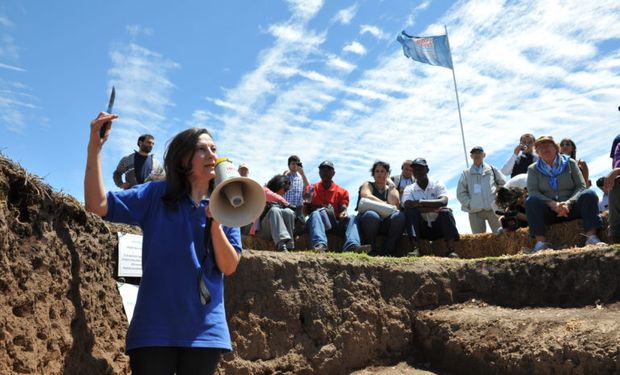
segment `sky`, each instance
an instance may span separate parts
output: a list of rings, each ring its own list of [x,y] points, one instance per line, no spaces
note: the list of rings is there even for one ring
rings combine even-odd
[[[250,165],[250,176],[262,184],[286,169],[288,155],[300,155],[311,183],[318,181],[318,164],[325,159],[335,163],[335,182],[348,190],[354,203],[360,183],[371,178],[369,170],[375,160],[387,161],[397,175],[403,160],[424,157],[429,163],[431,179],[446,183],[460,233],[470,232],[468,220],[456,199],[456,185],[465,162],[452,70],[407,60],[395,38],[402,30],[417,36],[442,35],[448,29],[467,151],[477,145],[484,147],[487,162],[500,168],[512,153],[522,133],[572,138],[577,143],[577,156],[588,163],[593,181],[611,168],[609,153],[612,140],[620,131],[620,1],[614,0],[581,1],[526,0],[432,1],[231,0],[224,2],[187,0],[175,1],[35,1],[7,0],[0,3],[0,152],[60,191],[83,201],[83,179],[90,120],[106,108],[111,86],[116,86],[115,113],[119,114],[102,154],[106,189],[116,190],[111,176],[120,158],[136,149],[136,137],[145,132],[156,136],[155,156],[162,161],[167,140],[188,127],[206,127],[213,133],[220,155]]]

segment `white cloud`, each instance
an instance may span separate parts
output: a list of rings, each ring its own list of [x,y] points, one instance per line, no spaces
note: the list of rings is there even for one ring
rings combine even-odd
[[[350,6],[350,7],[342,9],[334,16],[333,20],[340,23],[345,24],[349,24],[351,21],[355,16],[357,13],[358,7],[357,3]]]
[[[303,20],[307,20],[315,16],[323,6],[323,0],[287,0],[289,7],[293,13],[293,17],[300,18]]]
[[[405,23],[405,28],[410,28],[415,25],[415,21],[418,17],[418,13],[424,11],[429,8],[431,4],[431,0],[427,0],[423,1],[413,9],[407,17],[407,19]]]
[[[360,34],[364,34],[368,33],[378,39],[389,39],[389,37],[387,33],[386,33],[378,27],[377,26],[364,24],[360,26]]]
[[[30,92],[30,88],[18,80],[7,78],[5,79],[0,79],[0,126],[12,132],[22,132],[26,127],[28,122],[37,116],[37,110],[40,108],[35,104],[37,100]],[[0,70],[10,71],[5,75],[9,78],[11,73],[18,74],[16,77],[23,78],[27,70],[19,66],[19,49],[8,29],[13,27],[13,23],[7,16],[0,16],[0,26],[4,29],[0,29]],[[38,119],[39,124],[45,122],[45,119]]]
[[[127,31],[132,37],[134,39],[141,35],[150,36],[154,33],[153,29],[139,25],[127,25],[126,28]]]
[[[16,45],[12,36],[7,34],[0,35],[0,59],[11,62],[16,62],[19,58],[19,54],[18,49]]]
[[[354,70],[356,67],[355,65],[343,60],[340,58],[336,56],[331,56],[327,61],[327,65],[338,70],[348,73]]]
[[[5,69],[22,72],[25,72],[26,70],[22,68],[6,64],[0,63],[0,69]]]
[[[207,100],[212,102],[216,105],[220,107],[232,110],[241,113],[247,112],[248,108],[244,106],[214,98],[207,98]]]
[[[171,99],[172,91],[174,87],[169,77],[171,71],[177,69],[179,65],[158,53],[131,42],[130,44],[113,46],[110,51],[112,66],[108,72],[110,78],[109,87],[116,86],[116,98],[114,112],[119,114],[119,119],[115,121],[112,132],[108,141],[108,147],[104,149],[107,155],[105,159],[109,164],[107,170],[113,170],[121,157],[136,148],[135,144],[139,134],[148,133],[156,135],[156,143],[155,152],[161,158],[164,143],[172,133],[170,120],[166,118],[167,108],[174,105]]]
[[[345,46],[343,49],[344,52],[348,52],[353,53],[359,55],[365,55],[367,52],[366,48],[360,43],[356,41],[353,41]]]
[[[0,124],[8,130],[17,133],[24,131],[27,125],[27,121],[32,119],[40,108],[36,103],[37,98],[29,93],[30,89],[26,86],[18,82],[12,81],[7,81],[0,79]]]
[[[426,1],[422,1],[415,9],[417,11],[424,10],[428,9],[431,3],[431,1],[429,0],[424,0]]]

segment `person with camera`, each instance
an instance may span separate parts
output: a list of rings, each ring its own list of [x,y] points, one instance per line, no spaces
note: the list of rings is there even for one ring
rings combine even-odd
[[[295,212],[297,224],[294,232],[297,234],[303,233],[305,222],[305,218],[303,212],[303,204],[304,202],[303,197],[304,191],[309,184],[309,180],[307,178],[300,158],[296,155],[291,155],[288,159],[288,170],[282,173],[289,179],[290,185],[289,190],[285,193],[284,197],[289,203]]]
[[[295,213],[293,209],[283,196],[288,191],[290,184],[289,179],[283,175],[274,175],[263,188],[266,196],[266,205],[264,211],[256,222],[254,231],[264,239],[271,238],[275,245],[277,251],[285,252],[294,249],[294,235]]]
[[[190,128],[179,133],[169,142],[164,159],[166,180],[147,182],[127,190],[106,192],[102,175],[101,151],[111,132],[111,123],[119,116],[102,112],[91,122],[84,182],[85,209],[109,221],[140,226],[143,234],[142,257],[142,277],[135,307],[126,338],[126,351],[129,356],[131,370],[134,375],[210,374],[214,372],[222,353],[233,350],[224,307],[224,276],[234,274],[239,263],[242,249],[239,228],[223,226],[210,214],[209,201],[214,182],[217,154],[215,142],[206,128]],[[100,133],[103,126],[109,127],[101,137]]]
[[[500,171],[505,175],[510,175],[511,178],[520,174],[527,173],[528,167],[533,163],[537,161],[537,156],[533,154],[535,138],[533,134],[529,133],[525,133],[520,138],[519,144],[515,147],[513,155],[508,159]]]
[[[360,192],[360,200],[364,198],[373,201],[381,203],[386,203],[394,207],[394,211],[389,215],[383,216],[378,212],[372,209],[361,212],[358,217],[359,223],[358,228],[360,232],[360,236],[363,244],[368,244],[372,247],[369,255],[390,256],[396,255],[396,248],[400,239],[403,234],[405,222],[405,214],[397,208],[400,206],[400,195],[395,185],[388,184],[390,169],[390,164],[382,161],[376,161],[370,170],[372,176],[375,181],[367,181],[363,183]],[[382,247],[378,248],[376,240],[379,233],[385,236]]]
[[[124,189],[128,189],[138,184],[153,180],[159,180],[164,178],[164,171],[157,160],[151,152],[155,144],[155,140],[153,136],[149,134],[142,134],[137,141],[138,151],[123,157],[119,162],[113,174],[113,179],[117,187]],[[125,178],[125,182],[123,182],[123,175]]]
[[[495,199],[497,189],[506,183],[504,177],[495,167],[484,162],[485,154],[482,147],[476,146],[471,149],[470,154],[473,162],[471,168],[463,170],[457,186],[457,198],[461,204],[462,210],[468,213],[471,229],[473,234],[486,232],[486,223],[488,223],[492,233],[496,233],[500,227],[499,219],[494,210],[492,205]]]
[[[308,217],[306,226],[313,249],[320,252],[325,252],[328,248],[327,234],[332,233],[345,238],[342,250],[347,251],[359,252],[365,250],[360,245],[360,239],[355,215],[349,216],[347,212],[349,203],[349,194],[347,190],[337,185],[333,180],[335,173],[334,164],[330,161],[326,160],[319,164],[319,174],[321,181],[310,185],[304,192],[304,210]]]
[[[419,256],[419,240],[424,239],[431,241],[443,238],[447,245],[448,251],[447,256],[453,258],[459,258],[455,243],[460,237],[453,214],[451,209],[447,207],[448,197],[445,185],[438,181],[431,181],[428,177],[429,168],[427,162],[424,158],[417,158],[412,161],[413,175],[416,182],[406,187],[403,196],[403,206],[405,210],[406,220],[405,229],[414,248],[409,255],[414,256]]]
[[[545,226],[553,223],[581,218],[586,236],[586,245],[594,245],[603,244],[595,233],[602,227],[602,221],[599,215],[598,204],[598,196],[594,190],[586,189],[585,181],[576,161],[568,156],[560,154],[560,147],[551,136],[540,136],[535,143],[536,152],[539,156],[539,160],[528,168],[527,186],[528,194],[526,201],[526,211],[530,235],[536,239],[533,252],[550,248],[545,241]]]
[[[495,203],[501,210],[495,213],[500,216],[500,221],[503,232],[510,232],[518,229],[527,227],[528,225],[525,207],[525,202],[527,198],[527,190],[519,187],[498,187]]]

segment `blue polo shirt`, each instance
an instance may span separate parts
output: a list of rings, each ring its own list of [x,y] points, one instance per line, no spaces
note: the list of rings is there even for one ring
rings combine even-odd
[[[126,351],[139,347],[158,346],[200,347],[219,348],[230,351],[232,347],[224,310],[224,277],[215,264],[212,245],[210,255],[206,261],[202,276],[210,292],[212,300],[207,306],[200,303],[198,280],[200,265],[205,253],[204,230],[206,221],[205,210],[209,200],[203,200],[197,207],[188,196],[179,202],[174,210],[166,208],[161,200],[167,189],[167,181],[156,181],[143,184],[127,190],[111,192],[107,194],[108,210],[105,220],[140,226],[143,232],[142,261],[142,276],[134,312],[126,337]],[[239,228],[222,227],[233,248],[241,253],[241,242]]]

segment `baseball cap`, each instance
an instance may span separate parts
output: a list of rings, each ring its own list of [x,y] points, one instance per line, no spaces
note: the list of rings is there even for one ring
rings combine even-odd
[[[321,162],[318,168],[328,167],[332,169],[335,169],[333,163],[330,161],[326,160],[322,162]]]
[[[241,163],[238,168],[238,169],[242,169],[244,168],[249,170],[249,168],[247,164],[245,163]]]
[[[426,167],[428,167],[427,162],[424,158],[417,158],[413,160],[411,164],[412,166],[414,165],[418,165]]]
[[[482,147],[480,146],[476,146],[471,149],[470,153],[482,152],[483,153],[484,151]]]

